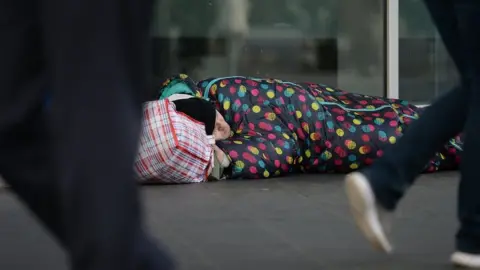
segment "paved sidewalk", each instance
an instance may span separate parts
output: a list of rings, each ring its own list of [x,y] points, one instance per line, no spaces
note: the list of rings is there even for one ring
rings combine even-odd
[[[148,223],[154,235],[162,239],[171,249],[180,263],[180,269],[185,270],[258,270],[331,270],[361,270],[392,269],[405,270],[452,269],[447,260],[453,248],[453,237],[456,229],[455,210],[455,201],[457,178],[456,173],[441,173],[424,176],[406,199],[399,210],[394,229],[397,251],[392,257],[373,252],[356,230],[349,215],[342,187],[341,175],[309,175],[272,180],[225,182],[177,186],[150,186],[144,188]],[[55,270],[66,269],[65,259],[62,253],[8,192],[0,192],[0,269],[36,270],[41,269]]]

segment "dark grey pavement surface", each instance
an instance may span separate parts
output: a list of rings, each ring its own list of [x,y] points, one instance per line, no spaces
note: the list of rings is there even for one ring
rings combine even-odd
[[[320,175],[298,176],[272,180],[222,182],[177,186],[149,186],[143,188],[148,224],[153,234],[167,244],[179,263],[182,270],[201,270],[205,269],[226,270],[283,270],[338,269],[352,270],[397,269],[401,270],[452,269],[447,260],[453,248],[454,233],[457,225],[455,218],[457,174],[453,172],[423,176],[401,205],[394,226],[394,237],[396,241],[396,253],[390,256],[383,255],[373,251],[357,231],[353,224],[346,204],[340,175]],[[34,221],[9,192],[0,192],[0,269],[29,270],[55,270],[66,269],[65,256],[54,243]]]

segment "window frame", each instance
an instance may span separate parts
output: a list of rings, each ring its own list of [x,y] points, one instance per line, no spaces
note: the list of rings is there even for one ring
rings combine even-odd
[[[386,98],[399,98],[399,0],[387,0],[386,3]]]

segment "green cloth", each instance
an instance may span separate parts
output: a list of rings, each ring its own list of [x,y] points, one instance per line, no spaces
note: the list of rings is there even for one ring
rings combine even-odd
[[[163,87],[162,93],[159,98],[159,100],[165,99],[175,94],[186,94],[190,95],[195,96],[195,91],[188,86],[185,82],[179,79],[173,79],[164,89]]]

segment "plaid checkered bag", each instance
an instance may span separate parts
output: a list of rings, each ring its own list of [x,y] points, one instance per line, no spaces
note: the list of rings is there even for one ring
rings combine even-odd
[[[167,183],[190,183],[206,181],[207,171],[211,163],[213,152],[212,147],[206,135],[204,125],[186,115],[175,110],[175,105],[167,99],[145,102],[143,109],[144,121],[140,141],[139,152],[136,158],[134,168],[140,182]]]

